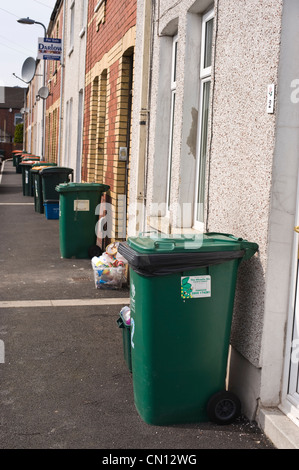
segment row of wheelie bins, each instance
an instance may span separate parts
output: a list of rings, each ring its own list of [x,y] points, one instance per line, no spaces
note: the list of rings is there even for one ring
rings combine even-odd
[[[130,322],[125,321],[125,316],[116,321],[123,330],[123,354],[132,377],[135,406],[140,416],[146,423],[154,425],[177,425],[183,423],[211,421],[221,424],[230,424],[241,414],[241,404],[239,398],[226,388],[225,384],[235,292],[239,267],[242,262],[253,257],[258,250],[258,245],[229,234],[212,232],[198,235],[170,236],[161,237],[157,234],[142,234],[119,244],[118,252],[126,259],[129,266],[130,292]],[[30,170],[36,181],[33,188],[38,188],[41,180],[44,200],[52,201],[55,193],[59,193],[59,231],[61,257],[89,258],[89,248],[95,243],[95,228],[98,218],[96,207],[100,202],[103,193],[110,188],[106,185],[91,183],[57,182],[57,178],[68,178],[72,172],[55,166],[40,169],[36,164]]]
[[[16,150],[13,154],[13,164],[16,168],[16,172],[22,174],[22,181],[23,195],[33,197],[36,212],[45,214],[46,219],[59,219],[60,251],[62,258],[90,258],[90,254],[96,246],[96,227],[99,217],[97,207],[100,203],[103,193],[109,190],[109,185],[94,183],[73,183],[73,168],[59,166],[55,163],[41,161],[40,157]]]

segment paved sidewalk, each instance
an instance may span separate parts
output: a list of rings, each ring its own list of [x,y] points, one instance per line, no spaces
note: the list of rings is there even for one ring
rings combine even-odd
[[[135,409],[131,376],[124,361],[122,345],[122,332],[116,324],[121,306],[129,304],[129,293],[127,288],[115,291],[108,291],[95,289],[90,260],[61,259],[59,249],[59,220],[46,220],[45,215],[34,212],[33,197],[22,196],[21,175],[16,173],[11,161],[6,161],[0,177],[0,339],[5,351],[5,362],[0,364],[0,449],[109,449],[113,450],[122,449],[179,449],[183,450],[210,449],[271,449],[272,445],[255,425],[242,419],[230,426],[217,426],[210,423],[203,423],[172,426],[149,426],[142,421]]]

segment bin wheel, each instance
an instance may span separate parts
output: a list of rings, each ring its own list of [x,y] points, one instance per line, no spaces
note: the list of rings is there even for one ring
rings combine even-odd
[[[207,413],[210,420],[211,421],[218,424],[223,425],[232,423],[240,415],[241,411],[241,403],[238,397],[233,393],[229,391],[220,391],[212,396],[209,400],[207,407]]]

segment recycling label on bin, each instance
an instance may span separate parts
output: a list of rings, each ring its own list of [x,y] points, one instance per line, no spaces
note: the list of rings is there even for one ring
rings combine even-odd
[[[89,211],[90,209],[90,201],[88,200],[74,200],[74,211]]]
[[[211,275],[206,275],[204,276],[189,276],[181,277],[181,296],[183,299],[200,298],[211,297]]]

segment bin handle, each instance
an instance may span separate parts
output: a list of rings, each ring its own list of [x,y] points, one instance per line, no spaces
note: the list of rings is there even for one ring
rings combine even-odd
[[[208,231],[207,236],[216,236],[218,235],[227,237],[235,241],[239,241],[240,242],[244,240],[244,239],[239,237],[239,238],[234,236],[234,235],[226,233],[214,232],[209,232]],[[226,241],[226,240],[221,240],[224,242]],[[229,243],[230,241],[231,240],[227,240]]]
[[[156,250],[166,250],[164,249],[170,250],[174,250],[174,249],[176,245],[174,241],[166,241],[160,240],[162,241],[155,241],[154,244]]]

